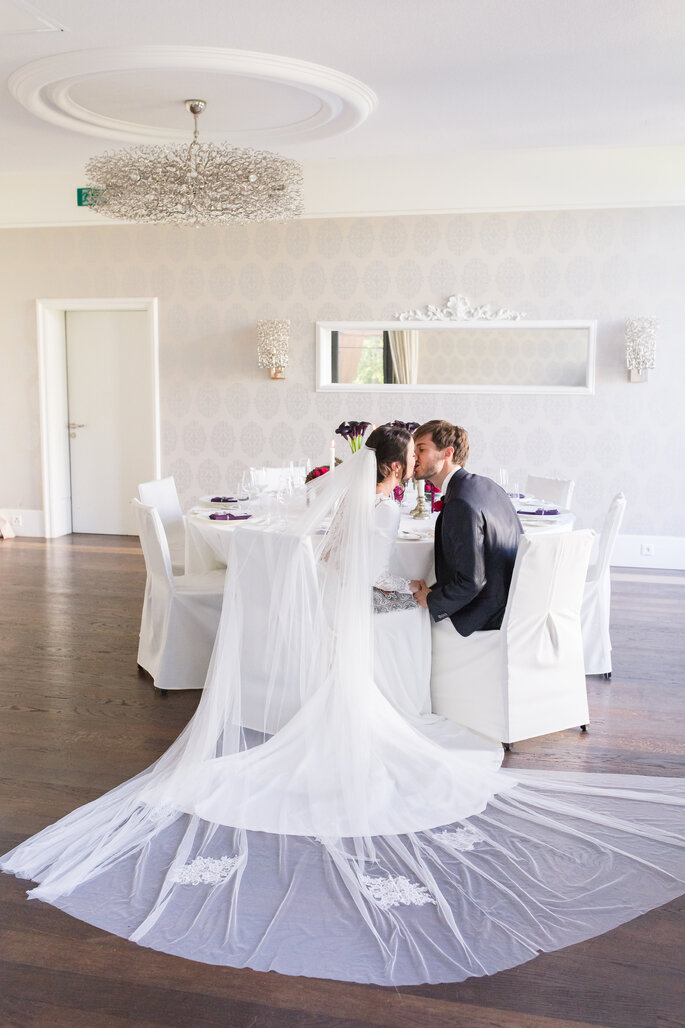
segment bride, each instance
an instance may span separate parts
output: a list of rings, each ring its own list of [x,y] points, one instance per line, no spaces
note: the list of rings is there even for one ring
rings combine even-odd
[[[374,503],[384,428],[374,450],[368,445],[314,484],[307,509],[291,516],[283,533],[242,525],[233,534],[220,628],[199,709],[177,741],[146,771],[27,840],[0,860],[3,869],[39,883],[29,895],[52,903],[77,917],[144,945],[208,963],[389,985],[461,980],[503,969],[602,932],[685,892],[685,780],[642,777],[501,770],[501,746],[435,717],[405,717],[383,694],[374,681]],[[258,678],[266,710],[262,731],[246,726],[243,705]],[[296,710],[281,715],[284,685],[298,690]],[[249,602],[256,572],[262,575],[262,603]]]

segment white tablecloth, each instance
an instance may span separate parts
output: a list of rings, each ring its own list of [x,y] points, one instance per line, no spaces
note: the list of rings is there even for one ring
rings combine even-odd
[[[208,518],[208,512],[186,515],[185,569],[187,574],[196,574],[225,567],[227,563],[230,534],[236,526],[246,521],[213,521]],[[407,579],[424,579],[429,582],[434,579],[433,564],[434,529],[437,513],[432,515],[429,519],[417,521],[403,511],[394,559],[390,571]],[[575,514],[562,509],[557,516],[533,515],[520,518],[525,533],[571,531],[575,520]],[[411,538],[403,533],[422,536],[419,540]]]

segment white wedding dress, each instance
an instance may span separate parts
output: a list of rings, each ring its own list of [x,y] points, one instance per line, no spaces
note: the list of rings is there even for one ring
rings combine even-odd
[[[381,494],[376,496],[373,519],[372,558],[374,618],[373,627],[374,682],[386,699],[408,719],[430,716],[431,638],[430,617],[427,610],[419,606],[413,598],[409,580],[394,571],[398,533],[400,522],[400,508],[393,498]]]
[[[95,925],[144,945],[204,962],[288,973],[391,985],[449,981],[491,973],[602,932],[685,892],[685,780],[629,776],[502,771],[501,746],[438,718],[404,717],[374,684],[372,630],[374,453],[364,448],[316,484],[311,505],[281,533],[238,527],[227,574],[223,617],[203,694],[195,716],[172,747],[151,768],[19,845],[0,862],[3,869],[40,884],[29,893]],[[241,708],[253,675],[266,675],[265,706],[277,709],[280,680],[299,685],[299,707],[271,736],[243,727]],[[269,573],[265,600],[258,612],[246,605],[256,564]],[[249,645],[255,616],[264,623],[261,652]],[[328,518],[331,528],[322,536],[316,530]]]

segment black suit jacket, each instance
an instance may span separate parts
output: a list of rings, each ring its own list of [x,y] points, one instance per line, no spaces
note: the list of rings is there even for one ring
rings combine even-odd
[[[475,631],[497,629],[501,626],[522,528],[510,499],[503,489],[489,478],[469,473],[461,467],[453,474],[443,499],[443,508],[437,519],[435,531],[435,560],[436,584],[428,594],[427,603],[432,617],[436,622],[449,617],[457,631],[464,637]]]

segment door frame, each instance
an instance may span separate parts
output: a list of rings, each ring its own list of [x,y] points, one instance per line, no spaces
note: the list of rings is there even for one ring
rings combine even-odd
[[[156,477],[161,475],[158,314],[158,298],[115,298],[64,299],[36,299],[42,481],[44,536],[50,538],[70,534],[72,530],[70,457],[67,428],[68,410],[65,313],[73,311],[100,311],[104,312],[143,311],[147,313],[149,346],[153,369],[153,419],[152,460]]]

